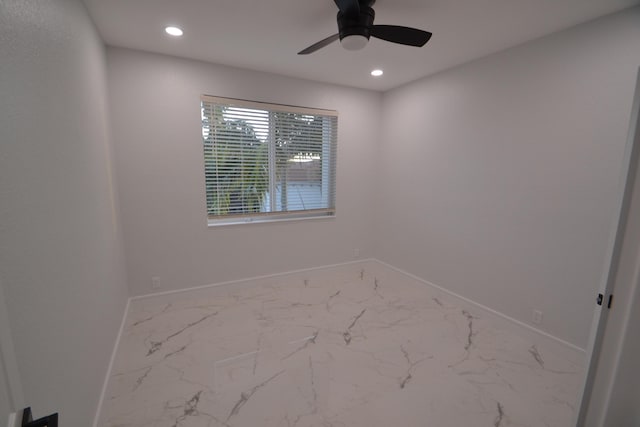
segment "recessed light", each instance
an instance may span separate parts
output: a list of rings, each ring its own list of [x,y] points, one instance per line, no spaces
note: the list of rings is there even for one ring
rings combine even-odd
[[[178,27],[173,26],[169,26],[165,28],[165,32],[170,35],[178,37],[183,35],[183,30]]]
[[[378,77],[383,75],[383,71],[380,69],[376,69],[372,71],[371,70],[371,75],[375,77]]]

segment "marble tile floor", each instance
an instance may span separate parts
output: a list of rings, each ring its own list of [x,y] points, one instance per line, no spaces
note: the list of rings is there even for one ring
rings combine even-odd
[[[101,410],[100,427],[386,427],[537,426],[570,427],[584,368],[572,362],[542,349],[511,332],[494,328],[483,316],[461,308],[427,286],[358,268],[336,274],[294,275],[251,285],[227,286],[132,301]]]

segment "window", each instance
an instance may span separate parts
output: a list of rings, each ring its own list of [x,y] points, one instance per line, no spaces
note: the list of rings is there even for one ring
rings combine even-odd
[[[218,224],[313,217],[330,216],[335,215],[335,179],[337,140],[337,113],[333,111],[270,104],[207,96],[202,96],[201,102],[207,212],[210,225]]]

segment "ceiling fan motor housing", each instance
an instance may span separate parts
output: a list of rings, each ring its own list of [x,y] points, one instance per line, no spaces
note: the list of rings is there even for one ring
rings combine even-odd
[[[341,12],[338,12],[337,18],[340,40],[346,37],[355,35],[370,38],[370,28],[373,24],[375,16],[374,10],[370,6],[361,3],[360,8],[360,12],[358,16],[350,16],[346,15]]]
[[[364,48],[371,37],[402,45],[421,47],[431,38],[432,33],[414,28],[395,25],[374,25],[375,12],[372,7],[376,0],[334,0],[339,10],[337,16],[338,32],[300,51],[298,55],[306,55],[314,52],[338,40],[346,50],[358,50]]]

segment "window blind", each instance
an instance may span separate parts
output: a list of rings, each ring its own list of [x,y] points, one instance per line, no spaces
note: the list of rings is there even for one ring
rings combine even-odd
[[[329,216],[335,214],[335,186],[337,143],[337,113],[332,111],[263,103],[218,97],[202,96],[201,103],[207,213],[210,221],[240,220],[249,221],[258,219],[321,216]]]

